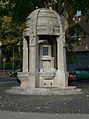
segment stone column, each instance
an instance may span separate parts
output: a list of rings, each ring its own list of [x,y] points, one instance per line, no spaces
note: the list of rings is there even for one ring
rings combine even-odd
[[[23,37],[23,72],[18,72],[18,77],[21,82],[20,88],[21,87],[23,89],[27,89],[29,85],[28,82],[29,75],[28,70],[28,43],[25,37]]]
[[[23,72],[28,72],[28,43],[26,39],[26,38],[23,37]]]
[[[29,31],[30,35],[29,50],[29,88],[32,90],[39,86],[39,79],[38,64],[38,43],[37,30],[37,26],[38,16],[40,9],[36,10],[36,13],[34,13],[32,18],[31,19],[30,30]]]
[[[38,78],[38,66],[37,68],[38,60],[38,55],[37,57],[38,53],[37,55],[38,50],[36,42],[37,42],[37,38],[35,38],[36,36],[33,37],[32,35],[32,37],[30,36],[31,37],[29,45],[29,88],[32,89],[36,88],[37,87],[36,82],[36,81]]]
[[[36,54],[35,51],[36,47],[34,46],[30,46],[29,50],[30,48],[29,61],[29,67],[30,65],[29,70],[29,88],[34,89],[35,87],[35,81],[36,77],[35,72],[36,74],[35,67],[36,63],[35,58]]]
[[[59,36],[57,39],[57,56],[58,60],[57,58],[58,64],[57,62],[58,66],[58,72],[59,70],[64,71],[64,62],[63,49],[63,45],[61,40]]]
[[[57,55],[58,61],[57,59],[58,63],[57,62],[58,66],[58,69],[56,79],[57,77],[57,86],[60,87],[67,87],[68,85],[68,79],[66,71],[66,55],[64,47],[64,45],[63,41],[62,36],[61,36],[57,38]]]

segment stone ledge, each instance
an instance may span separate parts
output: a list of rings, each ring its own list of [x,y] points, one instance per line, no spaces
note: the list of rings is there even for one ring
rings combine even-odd
[[[8,93],[15,94],[30,95],[65,95],[78,94],[82,94],[81,89],[73,87],[67,88],[42,88],[28,89],[23,89],[19,87],[13,87],[12,89],[8,89],[6,92]]]

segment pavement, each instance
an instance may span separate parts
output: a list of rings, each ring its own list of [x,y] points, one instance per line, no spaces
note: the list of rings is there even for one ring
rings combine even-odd
[[[19,85],[16,81],[16,79],[11,80],[11,79],[4,77],[2,77],[0,81],[0,119],[36,119],[72,119],[89,119],[89,85],[89,81],[83,81],[75,82],[72,84],[69,85],[76,85],[77,87],[82,89],[82,94],[64,95],[54,95],[56,96],[48,95],[43,95],[45,96],[39,95],[29,95],[11,94],[5,92],[5,91],[10,88],[14,86],[18,86]]]
[[[0,111],[0,119],[89,119],[89,115],[87,114],[56,114],[42,113],[36,113],[32,112],[28,113],[24,112],[14,112],[2,111],[4,112]]]

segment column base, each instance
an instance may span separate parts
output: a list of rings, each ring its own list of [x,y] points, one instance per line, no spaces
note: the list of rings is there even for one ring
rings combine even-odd
[[[27,89],[29,86],[29,72],[19,72],[18,75],[18,77],[21,83],[20,86],[22,89]]]
[[[54,79],[55,80],[57,80],[57,87],[60,88],[60,87],[63,88],[68,87],[68,73],[66,71],[66,73],[62,71],[57,71],[56,75]]]

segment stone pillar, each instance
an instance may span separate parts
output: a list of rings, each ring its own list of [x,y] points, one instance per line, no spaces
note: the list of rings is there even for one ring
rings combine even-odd
[[[30,36],[28,37],[30,37],[29,48],[29,88],[32,90],[39,86],[39,79],[38,64],[38,43],[37,30],[37,26],[38,16],[40,9],[39,9],[35,12],[37,13],[34,13],[32,18],[31,19],[30,29],[29,32]]]
[[[26,38],[23,37],[23,72],[28,72],[28,43],[26,39]]]
[[[64,71],[65,70],[64,61],[65,56],[64,55],[63,42],[59,36],[57,39],[57,52],[58,64],[58,72],[59,70]]]
[[[28,43],[26,37],[23,37],[23,72],[18,72],[18,77],[21,82],[20,88],[21,87],[23,89],[27,89],[29,85],[28,82],[29,77],[28,68]],[[28,40],[29,40],[29,39],[28,38]]]
[[[36,59],[37,61],[36,54],[36,49],[37,51],[36,46],[35,42],[36,42],[35,40],[33,45],[30,40],[29,49],[29,88],[33,89],[37,86],[35,84],[37,72],[36,69],[36,62],[37,64]]]
[[[39,78],[38,65],[38,38],[36,32],[35,34],[36,30],[35,32],[33,28],[33,31],[31,27],[30,34],[29,38],[30,36],[29,46],[29,89],[36,89],[34,88],[38,87],[39,83]]]
[[[68,77],[66,71],[66,55],[64,47],[64,45],[63,40],[61,35],[59,38],[58,36],[57,43],[57,55],[58,61],[57,59],[58,63],[57,62],[58,66],[58,69],[56,79],[57,79],[57,83],[58,87],[67,87],[68,85]]]

